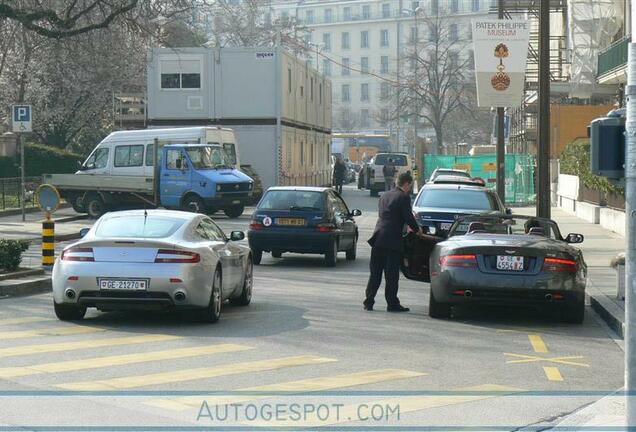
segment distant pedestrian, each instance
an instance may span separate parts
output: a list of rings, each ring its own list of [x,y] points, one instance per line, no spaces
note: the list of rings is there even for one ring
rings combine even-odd
[[[333,180],[334,186],[336,187],[336,191],[340,194],[342,194],[342,189],[346,174],[347,168],[345,164],[339,156],[334,165]]]
[[[396,172],[397,171],[392,158],[389,158],[383,168],[383,174],[385,181],[385,191],[390,191],[393,187],[396,181],[394,180]]]
[[[400,263],[402,253],[402,233],[405,223],[421,238],[433,237],[424,234],[414,218],[411,205],[410,194],[413,184],[413,179],[410,173],[403,173],[398,178],[397,187],[383,194],[379,201],[379,214],[373,235],[368,241],[372,248],[370,263],[370,274],[366,290],[366,297],[363,303],[364,309],[369,311],[373,310],[374,300],[382,280],[383,272],[385,279],[385,297],[387,304],[387,312],[407,312],[410,308],[403,307],[397,297]]]

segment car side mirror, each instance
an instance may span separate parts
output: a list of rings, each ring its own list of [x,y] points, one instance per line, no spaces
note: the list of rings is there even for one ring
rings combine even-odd
[[[81,228],[79,232],[80,237],[82,238],[86,236],[90,230],[90,228]]]
[[[232,231],[230,235],[230,240],[233,241],[240,241],[244,239],[245,239],[245,233],[242,231]]]
[[[572,244],[576,244],[581,243],[584,241],[584,237],[582,234],[574,233],[569,233],[565,239],[566,242]]]
[[[363,215],[362,214],[361,210],[357,209],[353,209],[351,212],[351,216],[355,217],[359,216]]]
[[[506,208],[505,213],[505,214],[510,215],[512,215],[512,210],[510,208]]]

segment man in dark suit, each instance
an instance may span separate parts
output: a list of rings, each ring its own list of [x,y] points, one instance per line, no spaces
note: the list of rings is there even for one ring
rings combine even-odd
[[[403,307],[397,296],[400,264],[402,248],[402,233],[405,223],[422,238],[426,236],[415,220],[412,211],[410,195],[413,184],[413,179],[410,173],[403,173],[398,178],[397,187],[383,194],[379,201],[379,217],[373,234],[368,242],[372,247],[370,263],[370,275],[366,290],[366,298],[363,304],[365,310],[373,311],[374,299],[381,283],[383,272],[385,276],[385,297],[387,304],[387,312],[407,312],[410,308]]]

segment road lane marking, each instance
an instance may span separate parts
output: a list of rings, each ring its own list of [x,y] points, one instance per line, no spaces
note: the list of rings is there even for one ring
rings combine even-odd
[[[458,391],[475,392],[484,392],[483,395],[406,396],[377,400],[366,401],[341,407],[338,411],[339,415],[328,418],[324,420],[319,418],[317,414],[309,414],[301,420],[290,419],[279,421],[247,421],[242,424],[253,426],[265,426],[271,428],[289,427],[300,428],[317,427],[358,421],[359,411],[361,405],[391,407],[399,406],[399,415],[406,413],[441,407],[450,406],[502,396],[502,392],[508,392],[512,394],[523,390],[499,385],[487,384],[483,385],[457,389]],[[494,394],[487,394],[494,391]]]
[[[150,334],[146,335],[96,339],[49,344],[42,344],[19,346],[14,347],[0,348],[0,358],[34,354],[57,352],[75,350],[123,345],[153,342],[160,342],[173,340],[181,338],[178,336],[159,334]]]
[[[236,374],[256,372],[279,369],[288,367],[319,364],[338,361],[336,359],[307,355],[289,357],[237,363],[222,364],[217,366],[177,370],[144,375],[129,376],[100,380],[69,383],[56,385],[61,388],[78,391],[94,391],[128,389],[146,386],[196,380]]]
[[[77,360],[56,362],[16,367],[10,367],[0,368],[0,379],[11,378],[25,376],[48,373],[54,373],[74,371],[140,363],[163,360],[178,359],[203,355],[243,351],[254,348],[248,346],[233,344],[220,344],[218,345],[179,348],[168,350],[144,352],[131,354],[117,355]]]
[[[45,328],[29,330],[9,331],[0,332],[0,340],[15,339],[42,336],[56,336],[73,335],[100,332],[104,331],[107,329],[88,326],[62,326],[64,327]]]
[[[303,395],[307,393],[362,385],[367,384],[424,376],[429,374],[406,370],[396,369],[381,369],[362,372],[320,377],[272,384],[238,389],[241,392],[293,392]],[[272,395],[246,395],[228,396],[205,395],[153,400],[145,404],[176,411],[181,411],[201,406],[204,400],[209,406],[236,403],[272,397]]]
[[[553,381],[562,381],[564,380],[561,374],[559,369],[556,367],[544,366],[543,369],[546,376],[548,380]]]
[[[583,356],[567,356],[547,358],[535,356],[526,355],[510,353],[504,353],[504,355],[514,357],[520,360],[509,360],[506,362],[510,364],[517,363],[544,362],[549,362],[570,365],[584,367],[589,367],[589,364],[570,361],[576,359],[583,359]]]
[[[533,349],[536,353],[548,353],[548,349],[546,345],[541,336],[542,335],[534,334],[529,334],[528,337]]]
[[[24,317],[14,318],[0,319],[0,325],[9,325],[16,324],[33,323],[38,322],[49,321],[54,319],[50,317],[46,317],[32,316],[30,317]]]

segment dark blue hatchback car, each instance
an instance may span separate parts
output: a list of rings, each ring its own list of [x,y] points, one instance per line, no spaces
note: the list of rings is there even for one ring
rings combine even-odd
[[[358,236],[358,229],[353,217],[361,215],[360,210],[349,210],[343,199],[332,188],[318,187],[291,187],[271,187],[265,194],[255,210],[248,232],[248,237],[254,264],[260,264],[263,252],[271,252],[273,257],[280,258],[284,252],[319,254],[325,254],[325,261],[328,266],[335,266],[337,261],[337,252],[345,251],[347,260],[355,260]]]

